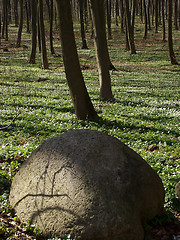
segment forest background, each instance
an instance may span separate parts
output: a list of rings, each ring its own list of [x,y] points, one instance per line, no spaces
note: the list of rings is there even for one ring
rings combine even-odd
[[[89,98],[94,110],[95,116],[93,120],[86,115],[78,115],[71,89],[69,93],[66,68],[64,68],[62,40],[58,19],[58,11],[53,0],[39,1],[39,5],[33,4],[37,1],[23,0],[0,0],[0,7],[0,146],[0,239],[40,239],[41,235],[36,227],[21,223],[9,205],[8,198],[12,179],[22,163],[42,141],[74,128],[83,128],[99,130],[118,138],[141,155],[161,177],[166,191],[165,214],[145,226],[146,234],[146,239],[171,239],[179,234],[179,218],[180,205],[174,190],[176,184],[180,179],[180,138],[179,133],[180,121],[179,106],[180,68],[178,64],[180,60],[180,0],[147,0],[129,1],[113,0],[99,1],[104,8],[106,28],[106,36],[109,58],[109,65],[99,67],[96,41],[97,29],[94,29],[95,23],[89,2],[85,0],[71,1],[72,16],[80,70]],[[101,72],[104,67],[110,81],[110,91],[113,95],[101,96],[102,79]],[[38,6],[36,22],[37,32],[35,57],[32,59],[33,43],[33,15],[35,6]],[[73,69],[70,63],[69,68]]]

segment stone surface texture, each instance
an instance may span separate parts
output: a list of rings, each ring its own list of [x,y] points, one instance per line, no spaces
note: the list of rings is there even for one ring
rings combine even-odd
[[[164,200],[164,189],[161,180],[154,170],[135,152],[117,139],[99,131],[79,129],[81,130],[70,130],[59,136],[50,139],[42,143],[32,154],[30,158],[25,161],[13,180],[10,193],[10,203],[15,209],[20,220],[24,222],[29,221],[37,226],[45,235],[58,235],[62,237],[65,234],[70,234],[72,238],[76,239],[91,240],[143,240],[144,234],[142,224],[151,219],[162,212]]]

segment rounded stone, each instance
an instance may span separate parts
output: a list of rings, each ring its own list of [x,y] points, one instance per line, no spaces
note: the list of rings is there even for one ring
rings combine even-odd
[[[99,131],[87,130],[70,130],[59,136],[49,139],[41,144],[23,164],[13,180],[10,193],[10,203],[15,209],[20,220],[24,222],[30,221],[30,223],[35,224],[46,236],[55,235],[62,237],[65,234],[70,234],[72,238],[76,239],[91,240],[143,240],[144,236],[142,224],[151,219],[162,212],[164,200],[164,189],[161,180],[154,170],[135,152],[117,139]]]

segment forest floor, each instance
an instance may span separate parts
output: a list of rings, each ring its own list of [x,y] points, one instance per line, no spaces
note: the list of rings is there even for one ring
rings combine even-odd
[[[42,141],[73,128],[83,128],[94,129],[105,132],[119,139],[141,155],[161,177],[166,191],[165,208],[165,214],[144,225],[146,240],[180,240],[180,203],[174,191],[175,184],[180,180],[180,138],[179,134],[180,124],[180,65],[171,65],[168,54],[168,43],[161,41],[161,28],[157,34],[152,31],[148,33],[148,40],[143,40],[143,26],[138,23],[135,29],[135,36],[137,55],[131,55],[129,51],[125,51],[125,36],[120,33],[119,27],[113,27],[113,39],[108,41],[110,57],[117,71],[111,71],[112,86],[115,102],[110,102],[99,99],[99,85],[95,52],[92,40],[87,32],[87,40],[89,49],[85,50],[81,49],[81,42],[79,38],[79,25],[75,25],[75,32],[79,57],[83,75],[88,91],[98,115],[103,119],[97,122],[85,121],[78,121],[75,116],[66,81],[62,58],[60,41],[57,34],[54,38],[54,45],[57,56],[51,56],[48,49],[48,57],[50,65],[49,70],[41,69],[40,53],[37,53],[37,60],[35,65],[28,63],[31,46],[31,36],[23,30],[22,45],[19,49],[15,45],[17,34],[17,28],[10,26],[8,43],[1,38],[0,51],[0,168],[0,239],[45,239],[34,226],[20,223],[8,200],[11,182],[22,163]],[[178,61],[180,62],[180,31],[174,31],[174,50]],[[149,150],[149,145],[157,145],[157,150],[153,151]]]

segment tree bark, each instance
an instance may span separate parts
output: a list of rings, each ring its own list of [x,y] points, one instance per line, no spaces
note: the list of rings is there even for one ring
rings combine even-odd
[[[15,27],[18,27],[19,18],[18,13],[18,0],[14,0],[14,11],[15,23]]]
[[[81,33],[82,43],[82,49],[88,49],[86,39],[85,33],[84,20],[84,0],[78,0],[79,3],[80,17]]]
[[[29,25],[30,17],[30,11],[28,3],[28,0],[25,0],[25,5],[26,15],[27,29],[27,33],[30,33],[30,23]]]
[[[40,27],[41,43],[41,52],[42,64],[42,68],[44,69],[48,69],[49,65],[48,63],[47,52],[46,46],[45,33],[44,21],[43,14],[43,2],[42,0],[38,0],[39,4],[39,17]]]
[[[113,96],[111,88],[111,80],[109,72],[110,64],[110,60],[108,50],[106,35],[105,18],[104,7],[104,0],[98,0],[100,1],[94,0],[90,1],[91,5],[92,17],[94,25],[95,35],[95,42],[96,56],[97,60],[99,77],[100,85],[100,98],[106,99],[109,100],[113,99]]]
[[[8,40],[8,10],[7,1],[5,0],[3,0],[3,21],[2,34],[2,38],[4,38],[7,42]]]
[[[172,30],[172,0],[168,0],[168,38],[169,54],[171,62],[171,64],[176,65],[178,64],[177,60],[176,60],[173,48]]]
[[[163,34],[163,38],[162,39],[164,43],[166,40],[166,36],[165,23],[165,19],[164,6],[164,0],[162,0],[162,22]]]
[[[144,37],[142,38],[147,39],[148,25],[147,12],[146,0],[143,0],[143,4],[144,14],[145,28],[144,33]]]
[[[31,12],[32,20],[32,38],[31,49],[31,53],[29,63],[34,64],[35,64],[36,55],[37,41],[37,0],[31,0],[32,6],[31,5],[32,14]]]
[[[112,38],[111,22],[111,0],[106,0],[106,9],[107,15],[106,13],[107,18],[107,22],[108,36],[108,40],[111,40]],[[103,9],[103,6],[102,7]]]
[[[129,7],[129,1],[125,0],[124,0],[125,12],[126,16],[126,20],[128,32],[128,36],[131,50],[131,54],[136,54],[135,44],[134,39],[134,33],[133,28],[131,22],[131,15]]]
[[[24,1],[23,0],[19,0],[20,6],[20,20],[18,32],[18,36],[17,40],[16,47],[20,47],[21,45],[21,40],[23,25],[23,19],[24,15],[23,12],[24,8],[23,10]]]
[[[62,46],[63,58],[67,80],[76,115],[78,119],[84,120],[89,119],[97,119],[98,116],[93,106],[87,91],[83,78],[81,71],[76,47],[75,38],[73,30],[72,16],[70,2],[69,0],[56,0],[56,4],[59,17],[60,33]]]

